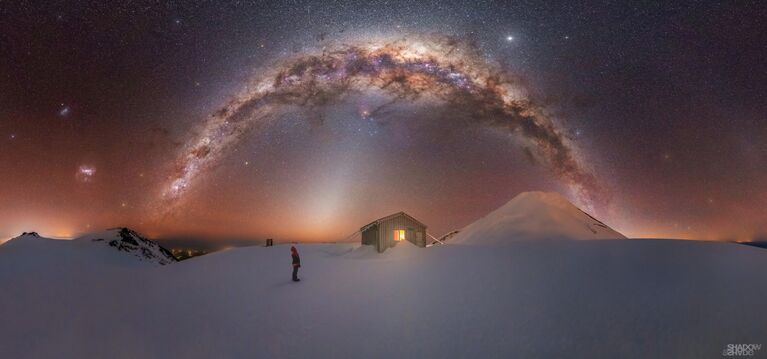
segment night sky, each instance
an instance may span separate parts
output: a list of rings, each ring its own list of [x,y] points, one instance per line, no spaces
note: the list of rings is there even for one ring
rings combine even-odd
[[[467,225],[525,190],[559,191],[629,237],[646,237],[742,240],[767,237],[767,6],[757,2],[660,4],[629,1],[610,4],[464,1],[426,2],[143,2],[0,2],[0,240],[33,230],[49,236],[68,237],[108,227],[128,226],[153,237],[254,238],[271,237],[286,240],[340,240],[372,220],[402,210],[425,222],[435,236]]]

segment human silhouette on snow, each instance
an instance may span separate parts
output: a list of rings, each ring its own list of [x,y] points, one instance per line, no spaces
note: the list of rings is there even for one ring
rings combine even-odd
[[[298,269],[301,267],[299,255],[295,246],[291,246],[290,251],[291,251],[292,261],[293,270],[292,275],[292,280],[295,281],[300,281],[300,280],[297,275],[298,273]]]

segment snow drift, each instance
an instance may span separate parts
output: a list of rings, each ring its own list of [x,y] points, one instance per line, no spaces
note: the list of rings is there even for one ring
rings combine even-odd
[[[732,243],[650,240],[561,241],[512,241],[501,246],[449,245],[420,248],[404,243],[379,255],[353,245],[297,245],[302,257],[301,283],[292,283],[289,246],[235,248],[166,266],[149,265],[111,247],[89,242],[78,243],[79,250],[56,251],[59,256],[37,260],[38,255],[58,249],[75,247],[49,240],[35,242],[38,251],[19,252],[19,243],[0,246],[0,358],[392,358],[396,357],[443,358],[550,358],[688,358],[719,357],[729,343],[767,343],[765,303],[767,299],[767,250]],[[134,264],[129,267],[112,264],[123,259]],[[62,262],[82,263],[78,266],[60,266]]]
[[[625,239],[626,237],[580,209],[559,194],[552,192],[524,192],[515,197],[504,205],[461,230],[450,242],[466,244],[497,244],[515,240],[560,239]]]

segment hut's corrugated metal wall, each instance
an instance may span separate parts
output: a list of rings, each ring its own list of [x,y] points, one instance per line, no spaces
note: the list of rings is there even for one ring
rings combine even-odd
[[[383,252],[386,248],[393,247],[396,243],[394,236],[394,230],[406,230],[406,239],[417,246],[424,247],[426,244],[426,227],[404,215],[399,215],[388,219],[387,219],[378,223],[378,251]]]

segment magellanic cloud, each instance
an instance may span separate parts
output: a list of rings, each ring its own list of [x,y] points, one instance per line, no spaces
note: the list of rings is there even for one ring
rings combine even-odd
[[[317,51],[308,51],[280,61],[259,73],[243,90],[203,123],[197,135],[181,152],[174,170],[163,190],[163,208],[170,211],[194,185],[197,179],[224,157],[242,137],[279,119],[281,114],[292,109],[312,109],[340,101],[348,94],[376,90],[392,96],[393,101],[437,100],[462,112],[474,125],[495,128],[525,142],[525,150],[537,161],[545,166],[573,191],[578,200],[587,206],[603,200],[603,192],[591,171],[585,166],[562,129],[528,98],[524,87],[516,77],[490,61],[474,46],[457,38],[438,35],[372,41],[352,41],[328,45]]]

